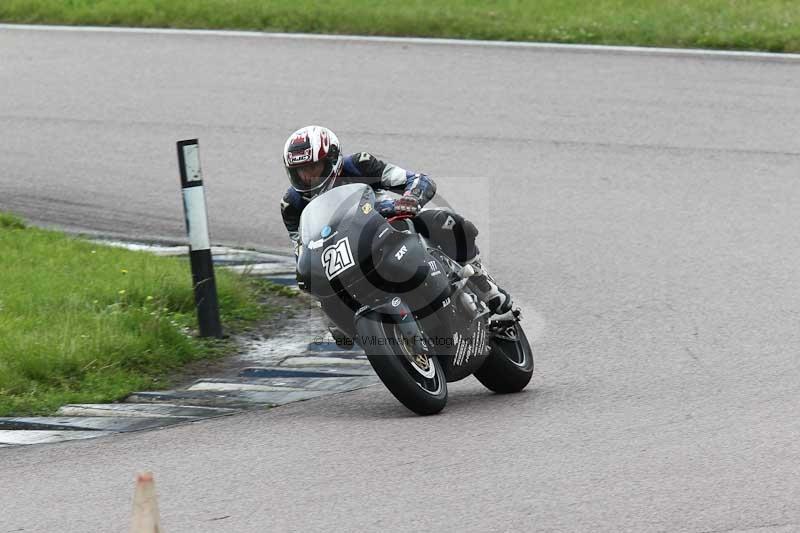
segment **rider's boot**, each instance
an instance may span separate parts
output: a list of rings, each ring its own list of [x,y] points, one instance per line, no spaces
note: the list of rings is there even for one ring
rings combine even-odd
[[[510,314],[513,308],[512,296],[506,291],[498,286],[482,265],[479,256],[477,256],[464,264],[465,267],[470,266],[474,272],[471,276],[470,280],[476,290],[476,294],[480,300],[484,303],[493,315],[503,315]],[[501,317],[495,316],[496,319]]]

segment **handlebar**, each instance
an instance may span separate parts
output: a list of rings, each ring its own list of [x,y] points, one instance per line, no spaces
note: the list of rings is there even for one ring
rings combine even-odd
[[[387,222],[390,223],[397,221],[403,220],[410,219],[414,217],[414,215],[408,214],[403,214],[399,215],[396,215],[391,217],[387,219]]]

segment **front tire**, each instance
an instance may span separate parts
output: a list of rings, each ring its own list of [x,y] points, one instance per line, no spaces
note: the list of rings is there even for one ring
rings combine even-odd
[[[490,342],[492,350],[486,362],[473,374],[484,386],[493,391],[501,394],[518,392],[524,389],[531,380],[534,368],[533,354],[527,338],[520,324],[517,322],[501,335],[494,335]]]
[[[418,342],[410,341],[397,323],[382,323],[376,315],[364,315],[357,320],[355,327],[363,348],[375,372],[392,394],[407,408],[420,415],[431,415],[440,412],[447,404],[447,380],[437,356],[423,353]],[[421,337],[418,327],[416,337]],[[380,340],[377,342],[367,342],[370,340]]]

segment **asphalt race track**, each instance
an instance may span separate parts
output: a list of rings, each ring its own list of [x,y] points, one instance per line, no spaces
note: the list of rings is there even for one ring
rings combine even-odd
[[[336,130],[347,151],[368,150],[436,177],[446,200],[477,222],[493,272],[517,298],[546,320],[534,346],[538,373],[526,393],[494,397],[472,379],[453,385],[446,412],[432,418],[413,417],[381,387],[188,426],[86,441],[0,450],[0,531],[127,531],[135,471],[154,470],[165,531],[684,531],[800,531],[800,72],[799,61],[555,49],[175,34],[36,31],[0,28],[0,210],[13,210],[40,224],[140,237],[184,238],[174,142],[199,137],[213,241],[275,248],[287,245],[277,206],[287,183],[279,160],[283,141],[293,129],[313,121]]]

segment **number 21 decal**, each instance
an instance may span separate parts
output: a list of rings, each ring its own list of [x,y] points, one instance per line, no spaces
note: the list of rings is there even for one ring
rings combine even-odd
[[[349,239],[346,237],[327,247],[322,254],[322,261],[328,280],[332,279],[351,267],[355,264],[350,248]]]

